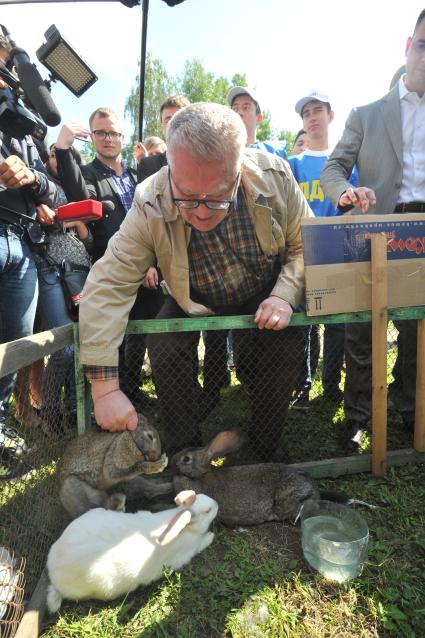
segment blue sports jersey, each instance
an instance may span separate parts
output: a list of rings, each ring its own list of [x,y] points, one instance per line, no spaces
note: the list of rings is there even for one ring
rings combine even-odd
[[[342,214],[339,210],[335,208],[330,200],[324,195],[322,187],[320,183],[320,176],[325,163],[329,157],[329,150],[317,151],[307,149],[302,153],[288,158],[293,174],[309,204],[315,216],[321,217],[334,216]],[[358,184],[358,176],[356,167],[354,167],[349,181],[355,188]]]
[[[286,150],[286,142],[282,140],[268,140],[263,142],[257,141],[250,146],[251,148],[255,148],[278,155],[284,159],[287,159]]]

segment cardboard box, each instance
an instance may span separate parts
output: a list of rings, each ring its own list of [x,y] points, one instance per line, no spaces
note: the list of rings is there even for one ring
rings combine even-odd
[[[302,221],[302,231],[306,276],[306,311],[309,316],[314,316],[367,310],[371,310],[371,250],[370,233],[383,232],[387,233],[388,307],[404,307],[425,305],[425,214],[392,214],[390,215],[353,215],[325,218],[309,218]]]

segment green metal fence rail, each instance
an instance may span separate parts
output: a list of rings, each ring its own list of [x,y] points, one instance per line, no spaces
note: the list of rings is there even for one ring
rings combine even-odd
[[[243,316],[209,317],[203,317],[180,319],[129,321],[126,334],[146,334],[172,332],[184,332],[208,330],[252,329],[256,327],[253,315],[241,315]],[[372,463],[372,454],[364,454],[355,456],[298,463],[292,465],[317,477],[332,477],[359,472],[371,471]],[[74,324],[75,361],[77,384],[77,402],[78,428],[80,433],[90,426],[91,418],[91,402],[90,387],[84,376],[80,361],[78,324]],[[293,313],[290,326],[304,326],[324,324],[362,323],[371,321],[371,311],[360,312],[314,317],[310,317],[302,313]],[[388,465],[400,465],[425,461],[425,453],[416,451],[411,447],[406,449],[389,451],[387,457]],[[425,306],[388,309],[388,321],[401,320],[420,320],[425,318]]]

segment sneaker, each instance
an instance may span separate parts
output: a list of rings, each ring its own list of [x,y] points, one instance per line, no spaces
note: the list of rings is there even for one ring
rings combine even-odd
[[[341,446],[348,451],[356,452],[360,450],[363,442],[365,432],[367,431],[366,425],[360,422],[348,419],[345,423],[339,437]]]
[[[0,450],[9,448],[13,450],[16,456],[20,456],[29,452],[30,450],[24,440],[19,434],[16,429],[6,425],[4,421],[0,421]]]
[[[309,396],[309,391],[304,389],[298,393],[296,397],[291,404],[292,408],[297,410],[306,411],[311,408]]]
[[[10,448],[0,446],[0,481],[5,481],[23,477],[33,470],[34,468],[15,454],[15,450]]]

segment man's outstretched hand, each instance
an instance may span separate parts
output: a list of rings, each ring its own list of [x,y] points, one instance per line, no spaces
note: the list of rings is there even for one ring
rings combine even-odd
[[[285,328],[289,325],[293,312],[291,307],[287,301],[275,296],[270,296],[260,304],[255,315],[255,323],[257,323],[259,329],[264,329],[281,330]]]

